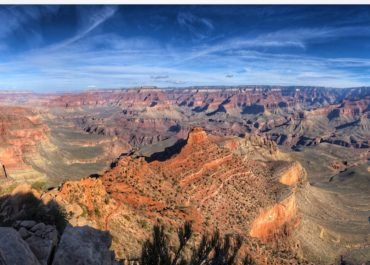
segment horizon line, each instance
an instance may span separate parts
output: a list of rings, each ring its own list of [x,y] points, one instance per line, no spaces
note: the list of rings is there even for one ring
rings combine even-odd
[[[0,94],[66,94],[70,94],[88,92],[104,92],[124,90],[130,90],[151,89],[166,90],[189,89],[228,89],[256,89],[260,88],[264,89],[279,88],[285,89],[284,88],[290,89],[297,88],[307,88],[330,89],[336,89],[340,90],[345,89],[361,89],[365,88],[370,89],[370,86],[363,85],[363,86],[336,87],[326,86],[302,85],[259,85],[248,84],[244,85],[205,85],[183,86],[157,86],[151,85],[135,86],[104,88],[105,87],[93,88],[86,88],[71,90],[45,91],[24,90],[0,89]]]

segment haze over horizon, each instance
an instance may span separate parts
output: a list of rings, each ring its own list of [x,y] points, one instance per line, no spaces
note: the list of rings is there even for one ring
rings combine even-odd
[[[68,91],[97,88],[113,88],[150,85],[162,87],[179,87],[209,85],[241,85],[245,84],[268,85],[304,85],[336,87],[370,86],[370,58],[370,6],[215,6],[84,6],[40,6],[0,6],[0,19],[7,22],[0,26],[0,90],[30,90],[38,92]]]

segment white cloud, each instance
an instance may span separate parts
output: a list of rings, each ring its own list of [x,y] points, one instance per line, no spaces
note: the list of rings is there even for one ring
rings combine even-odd
[[[83,38],[103,23],[114,15],[117,10],[117,7],[113,6],[104,6],[96,10],[92,11],[91,13],[83,16],[84,18],[87,17],[87,23],[85,22],[82,28],[78,31],[76,35],[66,40],[51,47],[51,49],[60,49],[64,47],[68,46]]]
[[[0,39],[7,37],[15,31],[20,30],[24,30],[29,22],[38,20],[44,16],[52,16],[58,11],[59,7],[51,5],[52,6],[29,6],[4,6],[0,7],[0,17],[2,21],[0,24]]]
[[[370,69],[370,64],[369,60],[358,58],[321,58],[304,55],[304,49],[309,41],[314,40],[320,36],[344,35],[349,29],[334,32],[330,30],[304,30],[277,32],[262,35],[252,38],[242,38],[225,40],[212,46],[204,47],[204,45],[187,47],[165,46],[152,39],[144,37],[126,39],[114,34],[95,35],[89,33],[114,15],[114,9],[104,12],[92,19],[88,25],[87,21],[75,37],[64,41],[57,46],[36,50],[26,53],[7,62],[0,62],[0,72],[2,76],[0,80],[0,86],[5,88],[10,86],[46,90],[67,90],[88,88],[92,83],[97,87],[118,87],[149,84],[161,86],[205,85],[238,85],[245,84],[288,85],[307,85],[341,87],[370,85],[370,80],[357,73],[345,68],[353,68]],[[256,51],[254,47],[294,47],[302,50],[301,54],[278,54]],[[97,50],[96,45],[106,48]]]
[[[180,26],[181,26],[191,32],[196,38],[203,39],[212,31],[214,30],[214,26],[210,19],[204,18],[199,17],[191,13],[187,12],[180,12],[177,16],[177,20]]]

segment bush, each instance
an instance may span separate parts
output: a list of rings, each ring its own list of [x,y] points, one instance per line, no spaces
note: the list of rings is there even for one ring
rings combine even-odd
[[[234,237],[229,235],[222,237],[217,229],[212,236],[204,234],[201,239],[199,245],[191,249],[189,259],[185,256],[184,252],[193,233],[191,223],[186,222],[182,228],[178,230],[178,239],[179,243],[177,247],[171,247],[167,236],[166,236],[164,226],[154,225],[151,240],[146,240],[143,245],[140,261],[141,265],[235,265],[237,261],[237,256],[243,242],[242,237],[238,236]],[[241,261],[246,265],[254,265],[255,263],[251,257],[248,255]]]

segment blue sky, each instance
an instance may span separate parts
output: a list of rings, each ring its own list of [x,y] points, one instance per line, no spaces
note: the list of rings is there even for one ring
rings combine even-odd
[[[93,88],[114,88],[147,85],[166,87],[179,87],[197,85],[232,85],[255,84],[278,85],[305,85],[339,87],[370,86],[370,6],[294,6],[288,5],[268,6],[189,6],[134,6],[58,6],[0,6],[0,90],[31,90],[41,92],[78,90]]]

